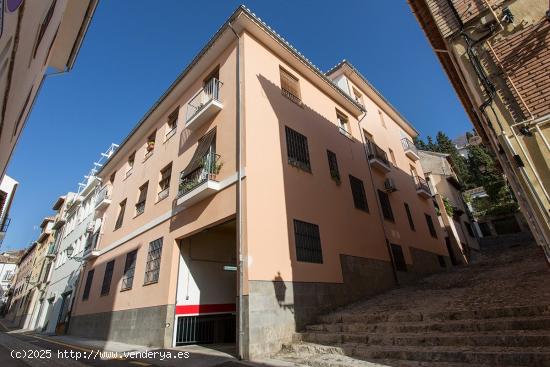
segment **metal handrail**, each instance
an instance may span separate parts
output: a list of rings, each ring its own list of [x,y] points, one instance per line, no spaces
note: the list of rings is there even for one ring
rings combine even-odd
[[[418,150],[417,148],[411,140],[407,138],[402,138],[401,141],[403,148],[405,151],[409,150],[415,153],[416,154],[418,154]]]
[[[390,165],[388,160],[387,153],[381,148],[378,145],[371,141],[371,142],[368,143],[369,161],[371,159],[376,159],[380,160],[388,166]]]
[[[195,94],[187,104],[186,121],[190,120],[206,105],[213,100],[219,101],[219,94],[220,88],[223,83],[215,78],[213,78],[208,81],[200,91]]]
[[[96,206],[104,200],[109,200],[110,198],[110,193],[109,186],[103,186],[99,191],[96,196]]]
[[[178,194],[178,198],[183,196],[192,191],[199,186],[210,179],[213,179],[213,176],[217,174],[217,162],[220,157],[218,154],[210,153],[204,156],[203,161],[200,167],[189,173],[183,176],[183,171],[180,175],[179,187]]]
[[[419,176],[415,176],[414,179],[416,185],[416,189],[419,190],[423,190],[431,194],[431,191],[429,186],[426,180],[423,178]]]

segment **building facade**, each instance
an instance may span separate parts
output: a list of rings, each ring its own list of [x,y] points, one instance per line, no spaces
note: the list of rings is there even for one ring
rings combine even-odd
[[[18,186],[18,182],[6,175],[1,179],[0,186],[0,246],[1,246],[11,221],[9,214],[12,203]]]
[[[457,176],[452,167],[449,154],[419,150],[420,160],[427,180],[433,193],[433,199],[438,209],[438,222],[442,227],[445,234],[445,241],[451,260],[454,265],[469,263],[471,250],[478,250],[480,249],[477,237],[476,228],[476,224],[462,196],[462,186]]]
[[[20,1],[6,1],[2,8],[0,26],[0,180],[4,175],[14,149],[46,74],[47,69],[51,67],[60,72],[65,72],[72,68],[98,1],[94,0],[51,0],[39,1],[24,0]]]
[[[240,6],[131,132],[97,174],[103,185],[97,191],[95,224],[69,326],[70,334],[164,347],[201,342],[234,342],[241,357],[250,358],[275,353],[298,330],[320,313],[382,291],[420,275],[445,268],[450,263],[428,185],[412,140],[418,132],[345,60],[324,74],[246,8]]]
[[[533,235],[544,251],[546,260],[550,262],[550,163],[550,81],[548,77],[548,65],[550,61],[550,4],[544,0],[509,1],[441,0],[409,0],[410,5],[476,129],[486,143],[494,152],[512,188]]]
[[[34,296],[34,292],[30,284],[30,279],[34,264],[36,251],[36,242],[34,242],[26,249],[17,266],[16,276],[11,297],[8,303],[8,312],[6,317],[16,325],[22,327],[26,322],[30,315],[31,300]]]
[[[12,286],[14,282],[18,264],[23,252],[19,251],[8,251],[0,254],[0,315],[3,315],[7,310],[8,299],[12,292]]]

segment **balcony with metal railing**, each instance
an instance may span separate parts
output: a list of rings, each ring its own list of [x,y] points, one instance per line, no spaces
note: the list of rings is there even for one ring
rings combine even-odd
[[[377,169],[383,172],[388,172],[391,170],[391,166],[387,156],[387,153],[381,148],[370,140],[367,144],[369,162],[373,168]]]
[[[54,243],[50,243],[48,247],[48,249],[46,253],[46,257],[51,258],[55,257],[56,255],[56,247]]]
[[[417,147],[414,144],[410,139],[406,138],[402,138],[401,140],[402,146],[406,155],[412,160],[415,161],[419,160],[419,156]]]
[[[98,257],[100,253],[99,249],[97,247],[99,240],[101,236],[100,229],[99,229],[94,232],[88,236],[82,257],[84,259],[92,259]]]
[[[105,185],[107,186],[104,186],[97,192],[95,200],[95,210],[98,211],[102,211],[106,209],[111,203],[111,186],[109,185]]]
[[[187,174],[183,172],[180,175],[177,205],[184,204],[188,206],[192,205],[219,191],[219,183],[216,179],[219,169],[218,161],[220,156],[213,153],[209,153],[202,158],[202,162],[198,168]]]
[[[215,78],[211,78],[199,92],[195,94],[187,104],[186,121],[186,128],[193,130],[197,129],[205,122],[210,119],[224,107],[220,99],[220,89],[223,83]]]
[[[431,190],[427,182],[424,178],[417,176],[414,177],[414,181],[416,188],[416,192],[422,197],[427,198],[431,198],[432,196]]]

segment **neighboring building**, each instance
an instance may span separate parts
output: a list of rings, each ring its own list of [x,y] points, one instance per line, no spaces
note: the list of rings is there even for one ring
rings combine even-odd
[[[463,199],[461,191],[462,185],[452,167],[449,154],[420,150],[419,153],[421,164],[431,189],[434,194],[433,197],[438,209],[438,214],[439,222],[445,233],[445,242],[453,264],[455,265],[468,263],[470,258],[470,249],[479,250],[479,246],[475,230],[475,222],[471,216],[467,206]]]
[[[550,157],[550,83],[548,67],[550,60],[550,3],[544,0],[481,1],[473,0],[409,0],[410,5],[474,125],[477,132],[496,155],[535,238],[546,254],[546,260],[550,262],[550,171],[548,164]]]
[[[4,314],[5,307],[8,301],[8,296],[10,292],[11,287],[14,280],[17,269],[17,265],[23,253],[22,251],[8,251],[0,254],[0,314]]]
[[[45,296],[47,307],[43,317],[35,327],[49,334],[65,334],[67,326],[83,261],[82,256],[85,248],[90,247],[93,237],[95,221],[94,217],[97,193],[100,182],[95,175],[97,168],[101,166],[103,160],[108,159],[113,153],[118,145],[112,144],[108,151],[104,153],[99,161],[95,162],[94,167],[80,186],[78,193],[68,193],[60,198],[54,203],[53,210],[57,211],[52,228],[56,230],[53,248],[55,259]]]
[[[236,342],[239,356],[255,357],[276,352],[295,332],[322,312],[373,295],[415,277],[447,267],[450,262],[428,187],[412,140],[418,132],[382,97],[350,63],[343,61],[325,75],[247,9],[240,6],[133,130],[97,174],[103,184],[96,200],[96,214],[102,225],[95,226],[70,323],[69,334],[163,347],[202,342]]]
[[[33,288],[30,284],[30,279],[34,264],[36,251],[36,242],[33,242],[25,252],[18,263],[16,277],[9,303],[7,318],[15,324],[21,327],[25,324],[30,315],[30,309],[31,301],[34,296],[34,292]]]
[[[2,243],[10,224],[11,220],[9,214],[12,203],[19,183],[6,175],[1,179],[0,186],[0,247]]]
[[[44,315],[45,308],[47,305],[47,301],[45,297],[45,293],[52,266],[54,244],[53,243],[55,230],[53,229],[54,217],[45,217],[40,225],[41,233],[36,241],[35,258],[33,268],[30,277],[29,286],[31,287],[29,292],[32,292],[30,312],[31,310],[31,317],[21,326],[25,329],[36,329]]]
[[[17,1],[2,1],[0,24],[0,179],[4,176],[6,168],[49,67],[53,68],[58,72],[68,71],[72,68],[97,4],[97,0],[46,0],[40,1],[21,0]]]

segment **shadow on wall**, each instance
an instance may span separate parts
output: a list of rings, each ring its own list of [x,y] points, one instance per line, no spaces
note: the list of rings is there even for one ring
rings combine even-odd
[[[272,279],[273,290],[278,307],[291,312],[295,328],[299,330],[309,323],[314,322],[318,315],[384,291],[395,286],[389,247],[384,239],[381,220],[386,228],[388,241],[402,246],[408,272],[398,271],[398,277],[404,282],[417,275],[441,270],[439,255],[443,255],[450,264],[432,199],[418,199],[415,183],[410,172],[403,171],[389,161],[392,170],[388,173],[372,170],[372,180],[364,143],[341,133],[335,121],[331,121],[305,104],[299,105],[284,96],[280,88],[262,75],[256,76],[279,123],[279,140],[283,170],[288,240],[293,279],[308,279],[313,271],[322,274],[328,264],[336,260],[343,279],[343,283],[285,281],[279,271]],[[313,264],[297,260],[294,233],[294,219],[317,224],[320,232],[322,251],[322,264]],[[285,125],[306,136],[311,163],[311,173],[299,169],[288,164]],[[381,219],[378,203],[378,190],[384,191],[384,180],[390,177],[398,184],[398,191],[387,194],[391,205],[393,219]],[[363,180],[368,207],[367,212],[355,209],[348,174]],[[338,161],[341,183],[337,184],[331,178],[327,158],[327,148],[343,159]],[[424,214],[431,215],[438,239],[432,239]],[[411,229],[403,202],[409,203],[415,228]],[[338,201],[333,207],[331,197]],[[375,191],[370,183],[374,181]],[[254,320],[249,322],[252,329]],[[367,127],[364,121],[361,128]],[[434,242],[426,243],[427,238]]]

